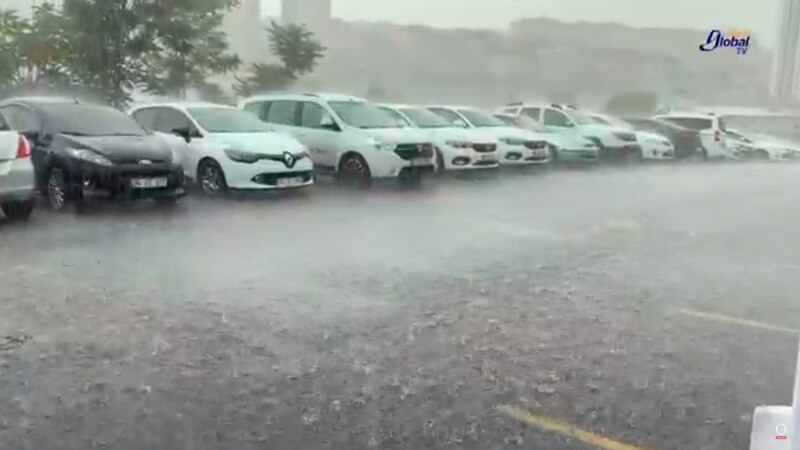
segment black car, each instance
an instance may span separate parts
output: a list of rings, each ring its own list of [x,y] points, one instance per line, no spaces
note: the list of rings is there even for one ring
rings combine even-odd
[[[638,131],[646,131],[658,133],[668,138],[672,143],[676,151],[675,157],[679,159],[695,156],[701,156],[703,152],[702,142],[699,132],[667,121],[649,118],[624,118],[623,120],[629,123]]]
[[[69,100],[46,98],[18,98],[0,101],[0,109],[11,128],[26,136],[32,144],[32,157],[38,185],[53,210],[62,210],[70,201],[80,206],[88,196],[103,195],[119,198],[152,198],[172,203],[185,194],[182,166],[174,162],[169,142],[143,128],[134,120],[119,110],[110,107]]]

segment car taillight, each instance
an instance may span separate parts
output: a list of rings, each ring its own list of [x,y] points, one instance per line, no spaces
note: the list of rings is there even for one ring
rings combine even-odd
[[[30,144],[27,139],[23,136],[19,136],[18,141],[17,153],[16,158],[18,159],[27,158],[31,156],[31,148]]]

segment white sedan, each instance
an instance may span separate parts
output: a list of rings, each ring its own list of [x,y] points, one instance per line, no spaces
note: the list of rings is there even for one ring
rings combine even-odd
[[[778,161],[796,160],[800,159],[800,145],[791,141],[763,134],[747,133],[732,129],[727,129],[726,134],[729,140],[729,145],[733,146],[736,156],[740,159],[756,159]]]
[[[174,140],[176,136],[185,140],[182,154],[176,155],[183,166],[186,176],[195,180],[207,194],[223,193],[229,189],[246,190],[267,190],[308,187],[314,183],[314,167],[305,147],[293,137],[271,131],[269,126],[250,113],[229,106],[204,103],[163,103],[140,106],[131,110],[131,115],[144,127],[164,134]]]

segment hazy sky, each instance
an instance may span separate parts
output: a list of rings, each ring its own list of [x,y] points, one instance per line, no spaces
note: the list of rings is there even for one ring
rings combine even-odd
[[[679,27],[700,29],[738,27],[750,29],[767,46],[772,46],[777,38],[777,25],[779,0],[333,0],[333,15],[346,20],[385,20],[402,24],[419,23],[439,27],[500,28],[512,21],[526,17],[547,17],[567,21],[616,22],[632,26]],[[280,0],[262,0],[264,15],[277,16],[280,11]]]

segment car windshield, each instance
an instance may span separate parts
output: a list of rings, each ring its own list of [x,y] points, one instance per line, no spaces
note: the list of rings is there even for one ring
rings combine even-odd
[[[79,136],[108,136],[119,135],[140,136],[149,133],[129,116],[114,108],[96,105],[64,103],[41,106],[42,112],[51,130],[56,133]]]
[[[488,113],[476,109],[462,108],[457,111],[462,115],[475,127],[501,127],[508,126],[507,124]]]
[[[187,109],[190,115],[207,131],[213,133],[237,133],[260,132],[270,132],[271,129],[268,124],[260,120],[254,115],[245,111],[233,108],[223,107],[191,107]]]
[[[417,126],[421,128],[441,128],[452,127],[453,125],[449,123],[443,118],[437,114],[423,108],[413,107],[415,108],[401,108],[401,111]]]
[[[329,105],[343,121],[349,125],[359,128],[366,129],[391,128],[401,128],[402,126],[396,118],[389,112],[379,106],[364,102],[356,101],[329,101]]]
[[[604,124],[608,124],[604,119],[594,119],[589,115],[580,111],[572,109],[566,110],[565,111],[570,118],[577,124],[581,125]]]

